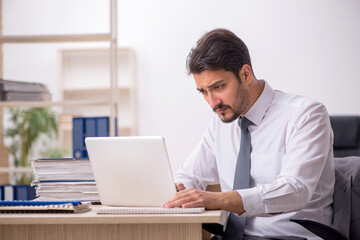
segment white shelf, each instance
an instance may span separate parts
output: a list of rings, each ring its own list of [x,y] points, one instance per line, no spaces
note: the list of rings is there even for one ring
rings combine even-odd
[[[105,92],[110,93],[110,89],[108,88],[98,88],[92,87],[94,88],[64,88],[62,91],[65,93],[72,93],[76,94],[79,93],[79,94],[87,92],[90,93],[101,92]],[[121,91],[129,91],[129,87],[127,86],[120,86],[117,88]]]
[[[109,84],[109,89],[112,89],[117,86],[117,76],[116,71],[117,60],[116,56],[117,44],[117,0],[109,0],[110,4],[109,15],[110,25],[110,29],[109,33],[85,34],[72,34],[38,35],[10,35],[6,36],[0,35],[0,44],[36,43],[59,42],[91,42],[98,41],[109,42],[110,46],[106,49],[109,55],[109,68],[107,69],[108,77],[106,80]],[[16,102],[6,103],[0,102],[0,116],[2,117],[2,107],[20,107],[24,106],[29,107],[67,106],[82,106],[94,104],[94,101],[80,102],[68,101],[64,101],[61,100],[57,102]],[[111,97],[109,101],[99,103],[95,101],[95,105],[105,105],[107,104],[110,110],[110,118],[113,120],[116,116],[115,108],[118,104],[114,96],[113,92],[110,92]],[[115,131],[113,121],[111,121],[110,128],[110,135],[113,135]],[[2,118],[0,121],[0,132],[2,132]],[[3,144],[3,137],[0,135],[0,144]],[[0,3],[0,9],[1,7],[1,1]],[[1,35],[1,28],[0,33]]]
[[[110,83],[108,80],[110,77],[110,54],[107,48],[82,48],[76,49],[70,48],[72,49],[63,49],[59,51],[60,70],[62,74],[59,89],[65,90],[80,89],[110,89]],[[117,79],[117,87],[124,88],[132,88],[134,83],[133,78],[134,73],[133,72],[134,65],[133,60],[133,51],[129,48],[117,48],[117,68],[118,72]]]
[[[92,100],[103,101],[110,101],[111,93],[115,94],[117,104],[118,135],[136,135],[137,126],[136,117],[136,90],[134,53],[131,48],[118,48],[117,53],[118,91],[112,91],[109,82],[105,80],[110,77],[109,73],[110,63],[110,56],[109,51],[105,48],[68,48],[59,50],[59,71],[61,75],[58,82],[58,91],[59,99],[66,101],[88,101]],[[62,146],[66,148],[70,147],[72,143],[72,117],[77,116],[87,117],[102,116],[110,116],[110,108],[98,105],[89,107],[73,107],[63,106],[62,111],[61,119],[59,122],[59,141]]]
[[[119,84],[121,91],[130,86],[126,83],[120,82],[117,81],[118,75],[122,76],[121,73],[117,74],[118,64],[122,65],[122,62],[117,60],[116,56],[117,52],[117,0],[109,0],[110,2],[109,16],[110,24],[110,29],[109,33],[88,34],[70,34],[48,35],[34,35],[4,36],[0,36],[0,44],[42,43],[63,42],[109,42],[109,47],[105,50],[108,55],[108,67],[106,70],[107,75],[103,79],[97,78],[101,83],[106,82],[106,84],[100,87],[100,91],[104,91],[103,89],[107,88],[107,98],[99,99],[93,97],[89,99],[66,99],[62,98],[57,101],[31,102],[27,101],[9,102],[0,102],[0,133],[3,131],[3,124],[2,120],[4,107],[49,107],[53,106],[73,108],[97,108],[99,107],[108,109],[110,118],[110,135],[113,136],[115,131],[114,119],[119,117],[117,114],[118,102],[121,98],[116,90]],[[31,168],[0,168],[0,173],[19,172],[31,172]],[[77,94],[79,90],[73,87],[67,88],[67,84],[66,87],[61,89],[61,93],[70,94]],[[126,128],[120,125],[119,129],[131,129],[127,132],[134,133],[134,127]],[[0,135],[0,147],[3,143],[3,136]],[[131,94],[132,97],[134,90],[130,90]],[[0,65],[4,64],[0,59]],[[102,64],[102,62],[97,61],[98,64]],[[86,84],[84,86],[93,87]],[[1,9],[1,0],[0,2],[0,11]],[[131,108],[135,106],[132,104]],[[0,20],[0,26],[2,21]]]
[[[0,173],[32,173],[33,171],[34,170],[30,167],[0,167]]]
[[[111,39],[111,34],[107,33],[103,34],[80,34],[58,35],[34,35],[12,36],[0,36],[0,43],[35,43],[56,42],[82,42],[103,41],[110,41]]]
[[[12,102],[6,101],[0,101],[0,107],[42,107],[61,106],[59,107],[68,106],[100,106],[109,105],[110,101],[109,100],[105,101],[83,100],[79,100],[77,101],[39,101],[41,102],[33,101],[16,101]]]

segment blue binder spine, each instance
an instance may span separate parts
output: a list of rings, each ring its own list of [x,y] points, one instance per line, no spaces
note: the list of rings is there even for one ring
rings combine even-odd
[[[27,185],[15,185],[14,188],[14,200],[28,200],[29,196],[29,191],[28,187],[30,186]]]
[[[85,141],[84,141],[86,137],[104,137],[109,136],[109,117],[88,117],[84,118],[82,117],[73,118],[73,158],[88,158],[87,149],[86,151]],[[115,119],[116,132],[115,135],[117,135],[117,119]]]
[[[14,191],[14,200],[32,200],[36,197],[35,188],[35,187],[28,185],[16,185],[13,187]]]
[[[1,201],[4,200],[4,187],[2,184],[0,187],[0,199]]]
[[[98,119],[97,117],[97,122],[96,127],[97,125],[96,132],[96,136],[100,137],[109,136],[109,117],[99,117]]]
[[[13,201],[15,199],[14,196],[15,195],[14,192],[14,186],[10,185],[4,185],[4,200],[11,201]]]
[[[104,137],[109,136],[109,117],[91,117],[89,118],[85,118],[85,136],[88,137]],[[85,151],[85,157],[88,157],[88,154],[86,148]]]
[[[85,157],[84,147],[85,147],[84,141],[85,135],[85,129],[84,118],[78,117],[80,118],[73,118],[73,156],[74,158],[78,158]]]

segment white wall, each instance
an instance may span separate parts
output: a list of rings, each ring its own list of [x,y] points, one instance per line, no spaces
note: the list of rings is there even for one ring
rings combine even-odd
[[[187,76],[185,68],[185,59],[190,49],[201,35],[214,28],[223,27],[232,30],[246,42],[250,51],[256,76],[267,80],[274,88],[289,92],[297,93],[317,99],[326,105],[330,114],[360,114],[360,1],[356,0],[296,0],[292,1],[284,0],[227,0],[223,1],[207,0],[174,0],[168,1],[118,0],[118,30],[120,46],[129,46],[135,49],[137,57],[139,135],[163,135],[167,139],[168,151],[175,171],[200,138],[212,113],[195,89],[195,85],[191,76]],[[89,32],[105,32],[109,30],[108,17],[108,1],[100,0],[35,0],[31,1],[13,0],[3,0],[3,34],[37,34]],[[4,45],[4,78],[45,82],[55,91],[57,66],[56,61],[56,50],[60,44]]]

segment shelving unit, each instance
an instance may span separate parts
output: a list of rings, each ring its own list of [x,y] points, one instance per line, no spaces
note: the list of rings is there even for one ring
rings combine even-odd
[[[119,104],[123,97],[122,95],[125,88],[119,87],[118,74],[118,51],[122,52],[122,49],[118,50],[117,45],[117,0],[110,0],[110,33],[88,34],[75,34],[53,35],[12,36],[2,36],[1,26],[2,20],[0,15],[0,48],[2,49],[2,44],[33,43],[73,42],[109,42],[111,46],[107,49],[102,49],[101,52],[106,52],[108,59],[107,80],[101,80],[107,83],[106,86],[102,86],[100,89],[96,89],[97,93],[108,96],[102,99],[71,97],[72,96],[78,96],[91,93],[95,89],[68,88],[64,84],[61,89],[62,97],[59,101],[41,102],[0,102],[0,148],[5,143],[2,135],[3,131],[3,108],[10,107],[46,107],[57,106],[61,107],[66,111],[71,108],[80,109],[89,107],[107,109],[107,113],[110,117],[110,136],[114,136],[116,131],[115,128],[115,117],[121,122],[122,117],[118,115],[119,109]],[[25,169],[17,169],[5,167],[0,167],[0,173],[9,172],[23,172]],[[135,134],[135,127],[129,127],[129,133]],[[2,76],[2,58],[0,61],[0,76]],[[133,88],[129,88],[125,91],[134,92]],[[130,56],[131,60],[133,60],[133,55]],[[0,12],[1,10],[1,0],[0,2]],[[2,50],[0,50],[1,57]],[[120,126],[120,133],[122,128]]]
[[[59,70],[62,74],[58,82],[58,94],[62,101],[93,101],[104,102],[109,101],[110,92],[109,91],[109,82],[105,80],[109,78],[109,50],[101,48],[59,49]],[[131,48],[118,48],[117,52],[118,66],[118,80],[117,103],[118,101],[117,131],[118,135],[136,135],[136,98],[135,94],[136,90],[135,71],[134,53]],[[71,120],[73,116],[83,116],[88,117],[99,116],[109,116],[109,110],[106,106],[98,105],[90,108],[86,107],[73,107],[63,106],[61,119],[59,123],[59,142],[63,147],[68,148],[71,146],[72,142],[71,136],[72,128]]]
[[[102,42],[106,41],[110,42],[109,52],[110,56],[110,69],[109,67],[110,75],[110,99],[108,103],[110,107],[110,135],[113,136],[115,135],[115,131],[114,120],[117,115],[117,91],[114,89],[117,89],[117,57],[116,53],[117,47],[117,4],[116,0],[110,0],[110,33],[92,34],[77,34],[55,35],[44,35],[22,36],[0,36],[0,44],[32,43],[64,42],[95,42],[93,41]],[[0,106],[1,112],[3,107],[12,106],[12,107],[19,106],[24,106],[22,102],[12,102],[11,104],[2,102],[0,102]],[[42,102],[33,102],[25,105],[30,105],[34,107],[40,107],[46,105],[53,106],[53,102],[46,103]],[[77,104],[84,105],[84,102],[61,102],[61,101],[54,104],[59,105],[72,105],[76,106]],[[1,124],[0,131],[2,127]]]

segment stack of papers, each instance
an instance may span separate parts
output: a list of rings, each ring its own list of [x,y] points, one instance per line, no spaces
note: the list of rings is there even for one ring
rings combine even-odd
[[[89,159],[58,158],[42,158],[40,159],[32,159],[32,166],[34,174],[34,180],[31,184],[36,186],[36,194],[39,200],[68,200],[95,201],[99,201],[99,197]]]
[[[36,83],[19,81],[12,81],[0,79],[0,101],[51,101],[51,95],[49,91],[45,85],[40,83]]]
[[[175,208],[150,207],[118,207],[102,206],[101,208],[97,209],[96,213],[99,214],[193,214],[199,214],[205,212],[205,208],[204,207],[192,208],[183,208],[179,207]]]

